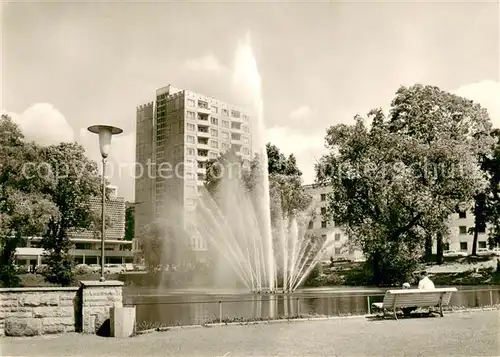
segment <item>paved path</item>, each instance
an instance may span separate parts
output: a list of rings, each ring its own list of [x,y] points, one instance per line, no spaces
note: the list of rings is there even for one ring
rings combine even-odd
[[[28,338],[0,338],[1,356],[202,356],[380,356],[500,356],[499,331],[499,310],[491,311],[448,314],[443,318],[415,318],[398,320],[370,321],[365,318],[346,319],[238,326],[231,326],[177,330],[153,333],[126,339],[101,338],[94,336],[73,334],[69,335]]]

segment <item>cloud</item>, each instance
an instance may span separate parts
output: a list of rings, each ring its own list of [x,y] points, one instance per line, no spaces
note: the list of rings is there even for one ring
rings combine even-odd
[[[479,82],[465,85],[458,88],[458,89],[453,92],[458,95],[472,100],[478,103],[483,107],[487,109],[494,127],[500,128],[500,82],[496,82],[491,80],[486,80]]]
[[[306,117],[310,116],[312,111],[310,107],[306,105],[303,105],[294,110],[289,113],[289,118],[293,120],[298,120],[303,119]]]
[[[204,71],[215,72],[222,72],[225,68],[213,54],[208,54],[204,56],[199,58],[189,59],[185,61],[185,66],[187,70],[194,71],[199,71],[206,72]]]
[[[27,140],[31,140],[36,142],[41,145],[48,145],[74,141],[74,131],[62,113],[51,104],[47,103],[37,103],[32,105],[21,114],[5,112],[11,117],[13,121],[19,125]]]
[[[324,145],[324,138],[325,134],[323,131],[311,134],[304,134],[288,127],[274,126],[266,130],[265,135],[266,142],[270,142],[278,147],[282,153],[287,156],[293,153],[297,160],[297,164],[299,168],[303,173],[303,177],[304,183],[310,183],[314,182],[314,165],[320,157],[328,152]]]

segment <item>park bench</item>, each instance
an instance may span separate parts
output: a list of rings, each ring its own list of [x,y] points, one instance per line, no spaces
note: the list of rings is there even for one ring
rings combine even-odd
[[[434,289],[412,289],[390,290],[386,291],[384,298],[382,303],[377,303],[371,304],[383,311],[383,317],[385,317],[388,311],[392,311],[394,317],[397,321],[397,316],[396,309],[399,309],[407,307],[428,308],[439,307],[439,316],[443,317],[442,307],[449,305],[452,293],[458,290],[455,288],[438,288]],[[429,313],[434,312],[430,310]]]

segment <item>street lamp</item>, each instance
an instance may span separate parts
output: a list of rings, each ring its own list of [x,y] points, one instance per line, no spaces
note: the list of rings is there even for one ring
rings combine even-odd
[[[94,125],[87,128],[91,132],[99,135],[99,142],[100,150],[102,158],[102,167],[103,165],[102,174],[102,210],[101,247],[101,274],[100,281],[104,281],[104,263],[105,255],[104,257],[105,247],[105,205],[106,185],[105,176],[106,160],[108,156],[111,143],[111,139],[112,135],[122,134],[123,130],[117,127],[106,125]]]

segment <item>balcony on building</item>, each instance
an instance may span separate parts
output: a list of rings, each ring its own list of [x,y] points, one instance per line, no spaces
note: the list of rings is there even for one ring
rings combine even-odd
[[[231,131],[235,132],[242,132],[243,130],[242,125],[243,124],[237,121],[232,120],[231,123]]]
[[[200,114],[207,115],[207,121],[208,119],[208,114],[211,114],[212,112],[208,102],[202,100],[198,100],[197,104],[198,108],[198,113]]]
[[[209,139],[207,138],[199,137],[198,136],[197,141],[198,146],[205,147],[206,145],[207,149],[209,144]]]
[[[202,125],[198,124],[198,129],[197,133],[198,137],[201,137],[206,138],[210,137],[209,128],[207,125]]]
[[[242,135],[237,133],[231,133],[231,143],[233,144],[234,142],[238,143],[242,143]]]
[[[197,152],[198,157],[204,158],[208,158],[208,149],[198,149]]]

